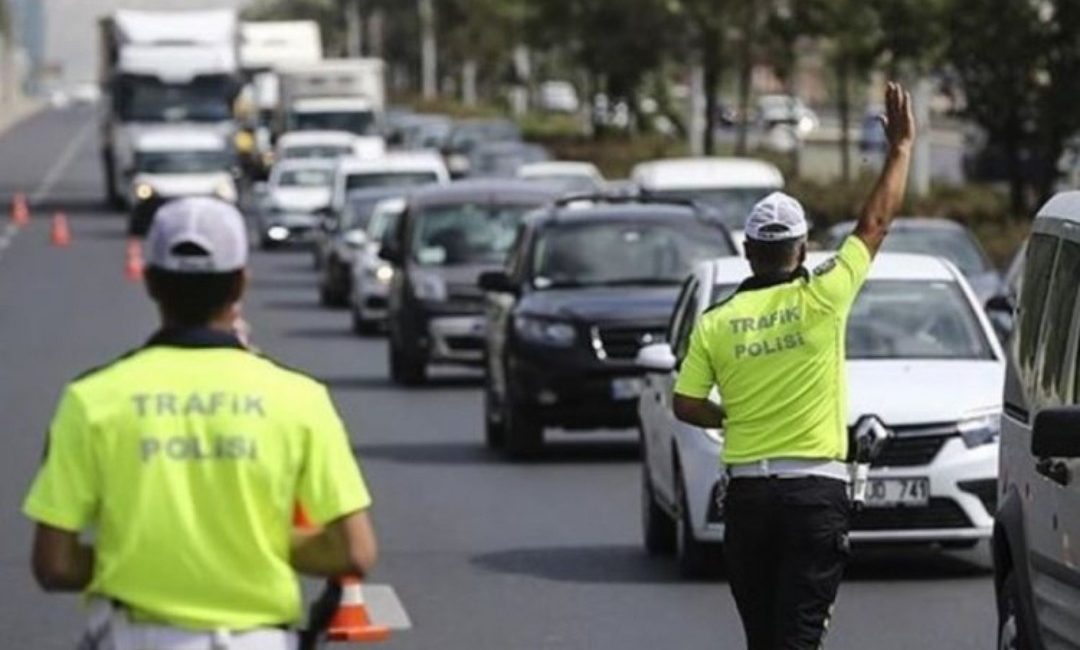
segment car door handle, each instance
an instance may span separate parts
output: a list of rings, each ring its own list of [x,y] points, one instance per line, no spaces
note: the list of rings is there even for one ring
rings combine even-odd
[[[1060,485],[1067,486],[1071,481],[1071,473],[1067,465],[1061,461],[1046,458],[1039,460],[1036,466],[1036,471],[1043,476]]]

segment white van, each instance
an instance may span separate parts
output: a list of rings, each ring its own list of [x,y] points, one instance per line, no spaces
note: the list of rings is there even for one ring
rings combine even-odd
[[[391,152],[381,157],[370,159],[351,157],[340,159],[335,174],[330,207],[332,215],[340,215],[344,208],[348,192],[352,190],[388,187],[409,187],[428,184],[449,182],[450,176],[441,156],[434,152]]]

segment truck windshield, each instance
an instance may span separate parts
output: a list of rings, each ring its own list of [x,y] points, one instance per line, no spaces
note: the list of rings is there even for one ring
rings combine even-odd
[[[135,167],[137,172],[152,174],[197,174],[227,171],[230,166],[229,156],[225,152],[213,151],[176,151],[174,152],[141,152],[136,154],[135,161]]]
[[[166,122],[191,121],[203,122],[210,121],[225,121],[231,119],[231,84],[225,76],[199,78],[188,84],[165,84],[154,78],[127,76],[121,80],[115,94],[117,112],[123,121]]]
[[[366,111],[333,112],[329,111],[310,112],[297,112],[293,114],[292,129],[301,131],[312,130],[325,130],[346,131],[358,135],[373,135],[375,130],[375,118],[373,113]]]

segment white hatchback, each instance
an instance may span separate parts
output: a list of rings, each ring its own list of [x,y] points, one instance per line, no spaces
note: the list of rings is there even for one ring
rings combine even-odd
[[[881,425],[889,436],[871,468],[866,507],[852,517],[852,540],[858,542],[928,543],[965,547],[990,537],[995,507],[999,425],[1005,364],[1003,354],[991,327],[966,281],[954,266],[937,257],[880,253],[850,316],[847,333],[849,428]],[[646,550],[654,554],[677,553],[684,574],[700,574],[711,565],[724,533],[721,473],[722,431],[706,431],[675,420],[670,403],[679,359],[685,355],[692,326],[705,309],[729,296],[750,271],[745,259],[728,258],[702,263],[685,283],[670,324],[667,342],[642,348],[637,363],[649,369],[639,405],[643,450],[642,508]],[[811,268],[829,259],[827,254],[813,253],[807,261]]]

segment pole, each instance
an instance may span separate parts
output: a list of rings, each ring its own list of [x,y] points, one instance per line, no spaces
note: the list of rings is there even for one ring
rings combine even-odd
[[[345,0],[345,11],[347,42],[346,45],[346,53],[349,58],[358,58],[362,56],[363,48],[363,33],[360,0]]]
[[[422,96],[425,100],[435,99],[438,93],[437,88],[437,58],[435,27],[435,20],[433,0],[418,0],[421,37],[421,62]]]
[[[926,196],[929,192],[931,183],[932,147],[930,116],[930,104],[932,92],[932,83],[927,79],[921,76],[914,84],[912,101],[915,118],[921,133],[921,137],[917,138],[913,150],[909,190],[913,196]]]
[[[704,143],[704,113],[705,109],[704,84],[704,72],[703,67],[699,62],[691,65],[688,104],[687,132],[689,149],[692,155],[697,156],[703,155]]]

